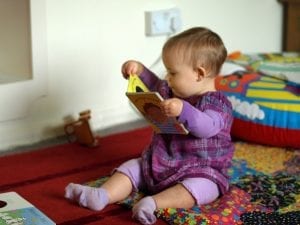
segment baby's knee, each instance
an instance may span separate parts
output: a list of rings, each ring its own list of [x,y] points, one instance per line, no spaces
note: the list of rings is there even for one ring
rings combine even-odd
[[[216,200],[219,196],[219,189],[217,184],[210,180],[205,178],[186,178],[181,182],[184,187],[188,190],[195,200],[197,205],[201,205],[210,203]]]
[[[124,174],[130,179],[134,189],[136,191],[143,188],[144,186],[144,180],[142,172],[141,159],[142,158],[136,158],[125,162],[114,170]]]

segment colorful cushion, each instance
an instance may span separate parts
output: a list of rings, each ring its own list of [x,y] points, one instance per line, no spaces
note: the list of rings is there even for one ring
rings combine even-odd
[[[300,148],[300,85],[268,75],[263,75],[256,72],[250,72],[246,70],[236,72],[230,75],[217,77],[216,82],[216,88],[224,92],[233,105],[234,122],[232,129],[232,136],[240,139],[257,143],[271,145],[281,147],[285,147]]]
[[[292,83],[300,84],[300,53],[293,52],[277,53],[271,53],[249,54],[243,54],[240,52],[234,52],[228,56],[226,63],[232,63],[236,65],[236,66],[240,66],[246,69],[246,70],[278,78]]]

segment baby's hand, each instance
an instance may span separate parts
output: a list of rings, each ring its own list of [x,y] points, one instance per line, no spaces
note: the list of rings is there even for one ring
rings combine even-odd
[[[162,107],[162,109],[166,116],[171,117],[176,117],[180,115],[182,111],[183,105],[183,101],[177,98],[172,98],[170,99],[164,100],[161,105]]]
[[[123,77],[127,79],[130,76],[128,75],[135,74],[139,76],[142,72],[143,72],[144,68],[143,64],[137,61],[132,60],[128,60],[130,61],[126,61],[122,66],[122,70],[121,68],[123,76]]]

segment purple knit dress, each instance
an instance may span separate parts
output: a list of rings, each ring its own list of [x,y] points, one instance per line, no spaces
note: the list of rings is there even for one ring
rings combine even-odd
[[[196,137],[191,131],[188,135],[170,134],[153,134],[152,140],[150,144],[142,153],[142,170],[148,190],[153,193],[159,192],[179,182],[185,178],[200,177],[210,179],[218,185],[221,194],[223,194],[229,189],[229,178],[227,172],[231,164],[234,150],[234,146],[231,140],[230,131],[233,119],[232,112],[232,107],[225,95],[218,91],[214,92],[208,92],[200,96],[194,96],[188,99],[184,99],[184,105],[183,110],[178,120],[184,124],[188,130],[192,130],[195,123],[201,126],[201,121],[198,121],[194,114],[195,109],[205,112],[210,110],[218,113],[222,119],[222,129],[215,135],[208,137]],[[165,100],[174,96],[169,88],[166,81],[160,79],[147,69],[145,69],[140,77],[150,90],[159,92]],[[202,125],[205,126],[205,120]],[[201,128],[206,130],[206,127]]]

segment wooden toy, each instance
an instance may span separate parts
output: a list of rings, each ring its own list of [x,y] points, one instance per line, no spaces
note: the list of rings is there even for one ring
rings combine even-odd
[[[65,132],[67,136],[69,142],[77,142],[80,144],[90,147],[95,147],[99,145],[97,138],[95,138],[90,126],[89,121],[91,117],[91,112],[90,110],[86,110],[79,113],[79,119],[76,121],[66,124],[64,127]]]

